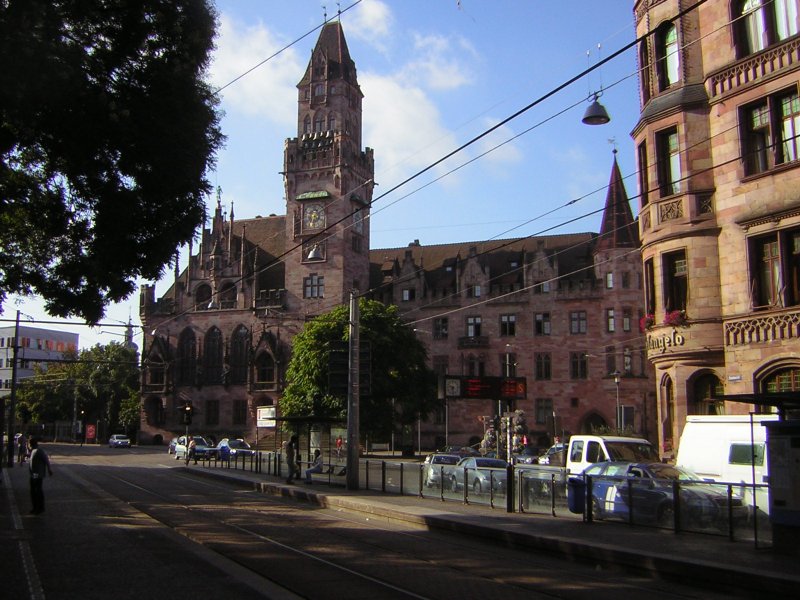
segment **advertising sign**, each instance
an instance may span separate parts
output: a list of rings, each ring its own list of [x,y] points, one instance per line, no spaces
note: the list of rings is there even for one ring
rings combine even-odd
[[[87,424],[86,427],[86,439],[89,440],[94,440],[96,436],[96,425],[92,424]]]
[[[275,427],[276,423],[275,419],[276,415],[276,406],[263,406],[261,407],[257,407],[257,420],[256,427]]]

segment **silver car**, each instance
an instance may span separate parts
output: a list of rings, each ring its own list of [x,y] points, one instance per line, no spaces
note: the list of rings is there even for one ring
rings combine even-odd
[[[464,488],[465,482],[475,494],[487,493],[491,491],[504,493],[507,485],[507,471],[508,463],[503,459],[480,457],[465,457],[460,460],[451,472],[448,486],[451,491],[456,492]]]
[[[436,453],[432,453],[427,456],[423,464],[423,481],[425,486],[431,488],[440,486],[442,481],[448,479],[454,467],[462,457],[456,454]]]

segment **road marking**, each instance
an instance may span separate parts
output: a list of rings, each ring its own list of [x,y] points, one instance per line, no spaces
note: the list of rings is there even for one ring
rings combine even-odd
[[[30,600],[45,600],[45,596],[28,540],[19,540],[18,545],[21,557],[25,577],[28,584],[29,596]],[[15,530],[22,531],[24,528],[20,513],[16,503],[10,479],[6,469],[2,469],[3,483],[7,493],[12,520]]]

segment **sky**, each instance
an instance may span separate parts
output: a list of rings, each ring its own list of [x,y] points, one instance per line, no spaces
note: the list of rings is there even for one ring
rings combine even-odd
[[[297,137],[297,90],[324,20],[340,19],[363,94],[363,145],[374,149],[376,184],[371,219],[371,248],[398,248],[417,240],[426,245],[599,230],[615,150],[635,216],[638,210],[634,147],[630,135],[640,115],[635,49],[630,49],[599,65],[635,39],[632,0],[360,0],[215,0],[219,24],[216,48],[207,79],[220,96],[226,142],[208,179],[220,189],[223,208],[228,215],[233,204],[236,219],[286,213],[282,171],[284,139]],[[26,325],[79,332],[81,348],[122,340],[120,328],[53,324],[36,298],[11,298],[4,304],[1,319],[14,319],[17,309]],[[125,302],[109,307],[104,323],[115,326],[130,319],[139,325],[137,292]],[[597,91],[612,120],[601,127],[584,125],[580,119]],[[394,190],[400,184],[521,110],[520,114],[458,153]],[[169,268],[166,277],[156,285],[160,296],[172,282]],[[556,92],[558,88],[592,66],[595,70]],[[185,266],[188,251],[181,249],[181,263]],[[207,199],[211,215],[217,199]]]

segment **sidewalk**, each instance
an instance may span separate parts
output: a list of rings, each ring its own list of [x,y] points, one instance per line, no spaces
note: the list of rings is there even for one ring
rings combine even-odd
[[[800,581],[797,557],[784,556],[767,549],[756,549],[752,542],[732,541],[719,536],[673,532],[609,522],[585,523],[581,521],[522,513],[508,513],[503,509],[432,499],[397,495],[365,490],[352,491],[325,484],[287,484],[281,478],[243,471],[192,466],[184,468],[195,474],[234,482],[268,494],[304,501],[323,507],[336,507],[393,520],[480,537],[512,547],[557,553],[566,559],[641,570],[663,579],[676,579],[698,585],[729,590],[733,593],[771,594],[775,597],[797,597]]]

